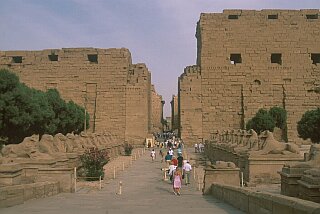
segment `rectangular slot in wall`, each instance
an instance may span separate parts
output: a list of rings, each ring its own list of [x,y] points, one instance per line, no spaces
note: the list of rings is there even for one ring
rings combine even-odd
[[[239,19],[239,15],[228,15],[228,19]]]
[[[318,19],[318,14],[306,14],[306,18],[309,19]]]
[[[48,59],[51,61],[58,61],[58,55],[52,54],[50,55],[48,55]]]
[[[268,14],[268,19],[278,19],[278,14],[270,14],[269,16]]]
[[[88,61],[92,63],[98,63],[98,55],[96,54],[88,54]]]
[[[282,63],[282,54],[278,53],[272,53],[271,56],[271,63],[275,63],[281,65]]]
[[[230,54],[230,63],[233,64],[237,64],[242,63],[242,61],[241,54]]]
[[[316,64],[315,65],[320,63],[320,53],[311,53],[311,56],[312,64]]]
[[[22,56],[13,56],[12,58],[12,62],[15,63],[22,63]]]

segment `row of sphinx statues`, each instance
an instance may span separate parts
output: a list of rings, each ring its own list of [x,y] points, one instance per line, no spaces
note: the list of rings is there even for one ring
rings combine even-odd
[[[19,144],[12,144],[4,146],[0,152],[0,163],[12,162],[12,159],[18,158],[33,159],[50,159],[60,157],[64,157],[68,153],[74,153],[81,154],[87,149],[94,147],[100,149],[105,149],[114,145],[120,144],[121,142],[117,137],[111,134],[106,132],[101,134],[91,133],[86,133],[82,132],[82,133],[78,135],[74,134],[70,134],[64,135],[60,133],[53,136],[45,134],[40,139],[39,135],[34,135],[27,137]]]
[[[250,155],[260,155],[277,154],[286,155],[295,154],[299,154],[300,152],[298,145],[291,143],[286,143],[277,141],[274,137],[272,132],[268,131],[262,131],[259,136],[253,129],[247,130],[231,130],[215,131],[211,138],[213,143],[231,151],[239,153],[246,153]]]

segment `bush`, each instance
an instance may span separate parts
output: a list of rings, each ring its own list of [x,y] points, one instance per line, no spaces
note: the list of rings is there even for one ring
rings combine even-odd
[[[14,144],[21,143],[25,137],[35,134],[39,134],[40,138],[44,134],[49,134],[53,135],[59,133],[65,134],[73,132],[79,133],[84,129],[85,109],[71,101],[67,103],[61,98],[59,92],[55,89],[51,89],[46,92],[27,87],[26,85],[20,82],[17,75],[5,69],[0,69],[0,138],[7,139],[8,144]],[[89,114],[86,114],[86,124],[89,125]]]
[[[109,159],[108,153],[107,152],[103,150],[98,150],[97,148],[93,148],[89,150],[88,150],[82,155],[80,157],[81,162],[85,172],[86,180],[91,181],[99,180],[100,175],[103,179],[104,175],[103,166],[108,163]]]
[[[287,113],[285,109],[275,106],[277,107],[272,107],[269,111],[269,113],[273,118],[275,122],[275,126],[281,129],[282,131],[282,139],[286,142],[288,142],[287,129]]]
[[[131,155],[133,148],[133,146],[131,144],[127,143],[124,144],[124,149],[125,155]]]
[[[308,111],[304,113],[301,119],[298,123],[297,126],[297,130],[300,138],[305,139],[303,140],[309,139],[314,143],[320,143],[320,108],[316,108],[318,109]]]
[[[273,131],[275,127],[275,122],[273,118],[268,112],[268,111],[263,109],[259,109],[259,110],[254,117],[247,122],[246,127],[247,130],[253,129],[254,130],[259,134],[263,131],[268,130],[272,132],[274,132]]]
[[[287,115],[287,114],[286,110],[280,107],[272,107],[269,111],[269,113],[273,118],[275,122],[275,126],[281,129],[284,129],[286,125]]]

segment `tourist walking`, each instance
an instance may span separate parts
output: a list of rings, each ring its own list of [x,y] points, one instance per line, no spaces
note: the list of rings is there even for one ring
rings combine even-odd
[[[159,151],[159,155],[161,156],[161,162],[163,162],[164,157],[163,148],[161,147]]]
[[[176,167],[172,161],[171,160],[169,167],[169,173],[168,173],[170,177],[170,181],[173,182],[173,176],[176,169]]]
[[[178,153],[178,159],[177,157],[178,164],[177,162],[177,167],[182,168],[183,166],[183,157],[181,153]]]
[[[180,192],[182,181],[182,174],[180,169],[178,168],[177,168],[174,173],[173,180],[173,190],[175,195],[179,195],[181,194]]]
[[[198,144],[196,142],[194,145],[195,153],[197,153],[198,149]]]
[[[169,152],[168,150],[169,154],[170,156],[171,154],[171,158],[174,154],[174,153],[172,149],[173,148],[169,148]]]
[[[185,185],[190,184],[190,176],[192,168],[192,167],[189,162],[189,160],[187,160],[185,164],[184,162],[183,169],[184,177],[185,181]]]
[[[204,145],[200,142],[198,146],[199,147],[199,151],[200,153],[204,152]]]
[[[172,156],[172,160],[171,160],[175,166],[178,166],[178,161],[176,157],[174,156]]]
[[[150,155],[152,159],[153,162],[155,160],[156,156],[155,150],[153,148]]]

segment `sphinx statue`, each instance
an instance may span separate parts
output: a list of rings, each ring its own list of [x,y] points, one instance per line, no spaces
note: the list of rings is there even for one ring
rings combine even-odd
[[[213,166],[213,168],[220,169],[232,168],[232,169],[236,168],[236,165],[232,162],[220,161],[216,161],[216,162]]]
[[[248,140],[248,149],[254,151],[255,151],[259,149],[259,141],[258,134],[252,129],[249,130],[250,136]]]
[[[265,131],[261,133],[260,138],[262,139],[259,150],[257,151],[249,151],[250,155],[259,155],[278,154],[286,155],[293,154],[299,154],[300,152],[299,148],[296,144],[292,143],[280,143],[279,141],[275,140],[273,135],[272,132],[268,131]]]
[[[1,152],[3,157],[3,162],[12,162],[14,158],[25,159],[53,159],[51,158],[53,157],[48,154],[41,151],[39,141],[39,135],[32,135],[32,136],[24,138],[23,142],[19,144],[11,144],[4,147]]]
[[[314,144],[310,146],[309,154],[307,157],[306,161],[302,162],[299,162],[289,163],[284,166],[290,167],[301,168],[308,168],[319,167],[320,165],[320,144]]]

